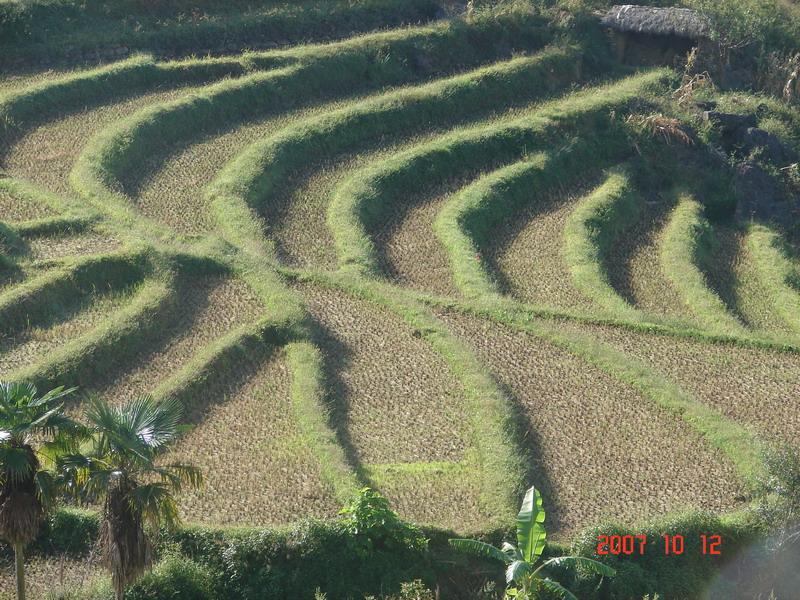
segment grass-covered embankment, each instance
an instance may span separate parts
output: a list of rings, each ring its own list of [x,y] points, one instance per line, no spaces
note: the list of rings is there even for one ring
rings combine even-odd
[[[385,27],[395,27],[433,19],[439,11],[439,5],[431,0],[362,0],[358,2],[306,0],[297,3],[269,2],[247,7],[238,2],[224,4],[204,2],[167,9],[157,4],[144,4],[128,1],[103,7],[94,3],[52,2],[35,1],[30,3],[4,2],[0,5],[0,48],[6,64],[25,63],[34,59],[53,61],[84,59],[95,61],[118,52],[140,51],[171,55],[202,54],[209,52],[242,52],[253,44],[286,45],[312,39],[341,37]]]
[[[709,285],[702,268],[710,248],[712,232],[709,224],[703,215],[703,206],[690,196],[682,194],[663,235],[660,259],[663,272],[680,294],[688,310],[695,314],[707,329],[715,333],[728,334],[744,334],[744,327],[728,310],[725,304]]]
[[[579,92],[564,99],[550,102],[524,116],[508,121],[457,130],[429,143],[410,150],[354,174],[337,189],[329,210],[328,223],[334,235],[341,269],[373,277],[381,272],[376,250],[369,231],[373,223],[380,220],[388,205],[410,192],[443,176],[444,172],[475,170],[521,159],[525,154],[545,147],[553,135],[570,136],[577,129],[594,126],[599,130],[611,134],[607,113],[612,107],[621,108],[634,97],[663,80],[666,72],[656,71],[629,78],[589,92]],[[607,153],[619,148],[623,141],[609,135],[604,144]],[[499,210],[493,205],[490,216],[498,217]],[[581,152],[588,152],[588,143],[584,143]],[[475,254],[458,258],[473,260]]]

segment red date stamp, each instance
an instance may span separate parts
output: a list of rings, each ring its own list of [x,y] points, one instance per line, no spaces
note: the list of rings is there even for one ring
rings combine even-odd
[[[598,538],[596,553],[601,556],[608,555],[622,556],[639,555],[645,555],[650,541],[645,534],[611,535],[600,534]],[[663,555],[681,555],[685,553],[686,541],[685,536],[680,534],[663,534],[660,539],[660,545],[658,540],[652,542],[652,545],[657,545],[654,551],[663,550]],[[722,536],[702,534],[699,537],[699,550],[702,555],[718,556],[722,554]]]

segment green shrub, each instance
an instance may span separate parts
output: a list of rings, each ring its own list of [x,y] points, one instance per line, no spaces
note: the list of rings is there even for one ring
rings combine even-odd
[[[243,600],[270,598],[313,598],[317,588],[324,591],[328,599],[362,598],[370,594],[389,594],[399,592],[402,583],[419,578],[428,583],[434,581],[434,570],[427,552],[416,535],[406,534],[399,539],[407,539],[409,544],[393,543],[389,549],[373,542],[370,551],[366,552],[364,541],[353,535],[346,519],[331,522],[304,521],[286,530],[249,529],[221,530],[195,527],[181,529],[166,536],[165,541],[175,543],[182,553],[203,564],[214,575],[216,595],[221,598],[235,598]]]
[[[146,573],[125,592],[125,600],[215,600],[214,581],[211,573],[208,569],[185,557],[170,553],[152,570]],[[113,600],[114,594],[108,577],[90,583],[88,587],[80,589],[72,588],[53,590],[46,596],[46,600]]]
[[[346,516],[343,522],[345,530],[352,535],[357,553],[364,558],[376,551],[412,550],[423,551],[427,548],[427,540],[418,529],[402,521],[389,507],[387,499],[377,492],[369,488],[363,488],[347,507],[342,509],[339,513]]]
[[[689,512],[668,517],[637,528],[624,527],[609,523],[585,530],[576,539],[573,545],[573,553],[594,558],[613,567],[618,575],[612,580],[605,580],[600,588],[596,590],[596,579],[578,577],[574,590],[577,596],[583,600],[602,598],[640,598],[647,594],[657,594],[666,598],[693,598],[719,569],[725,561],[756,539],[763,529],[760,524],[751,514],[741,513],[731,517],[722,517],[706,512]],[[643,555],[597,556],[596,551],[599,534],[610,535],[630,535],[643,534],[647,536],[647,545]],[[722,535],[724,548],[721,556],[702,555],[700,534]],[[685,545],[683,554],[665,554],[662,534],[684,535]]]
[[[401,584],[401,588],[398,594],[387,597],[386,600],[434,600],[434,595],[426,585],[420,580],[417,580]],[[364,600],[370,600],[374,597],[369,597]]]
[[[775,49],[790,50],[795,49],[798,24],[784,6],[775,0],[685,0],[683,4],[701,11],[709,17],[712,25],[712,35],[724,45],[730,47],[753,47],[759,52]]]
[[[210,600],[214,599],[212,576],[208,569],[201,566],[191,560],[180,556],[172,555],[167,557],[152,570],[141,577],[125,594],[125,600]]]
[[[99,520],[96,513],[83,510],[65,508],[51,513],[41,530],[38,539],[32,546],[31,550],[49,554],[66,554],[72,556],[81,556],[88,553],[97,540],[99,533]]]

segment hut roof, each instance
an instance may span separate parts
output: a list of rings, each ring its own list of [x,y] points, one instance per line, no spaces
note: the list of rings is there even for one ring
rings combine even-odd
[[[601,21],[602,24],[617,31],[641,33],[655,35],[671,35],[695,40],[709,37],[709,24],[706,18],[694,10],[683,8],[661,8],[632,5],[616,5],[609,9]]]

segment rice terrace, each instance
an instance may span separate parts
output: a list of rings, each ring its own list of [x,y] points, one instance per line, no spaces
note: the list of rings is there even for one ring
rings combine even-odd
[[[186,600],[302,598],[671,600],[800,598],[800,116],[800,4],[795,0],[676,0],[617,6],[606,0],[0,0],[0,549],[0,598]]]

